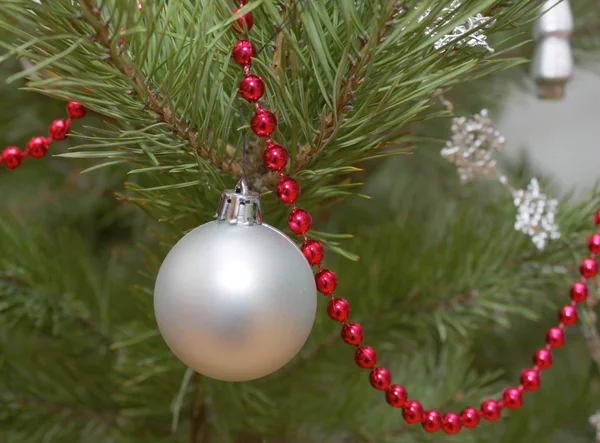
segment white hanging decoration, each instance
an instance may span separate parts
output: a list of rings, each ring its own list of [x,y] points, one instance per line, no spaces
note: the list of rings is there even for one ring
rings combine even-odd
[[[543,15],[536,22],[534,28],[534,39],[536,43],[532,63],[532,73],[537,89],[537,94],[540,99],[558,100],[564,97],[566,84],[573,75],[573,59],[570,39],[573,29],[573,17],[569,0],[547,0],[542,8]]]
[[[541,193],[539,184],[537,179],[533,178],[525,190],[517,190],[513,191],[514,204],[517,208],[517,213],[515,225],[515,229],[522,232],[531,237],[533,242],[539,250],[543,250],[548,240],[552,240],[560,238],[559,228],[555,221],[555,215],[558,205],[558,200],[548,198],[545,194]]]
[[[473,118],[459,117],[453,119],[451,129],[451,139],[446,143],[446,147],[441,150],[441,155],[456,166],[462,183],[467,183],[473,180],[476,176],[483,175],[496,177],[496,154],[505,147],[505,138],[495,129],[486,109],[479,113],[474,115]]]
[[[433,47],[438,50],[448,44],[454,42],[454,46],[459,48],[463,46],[474,47],[482,47],[493,53],[494,49],[489,45],[484,30],[493,26],[493,19],[479,13],[474,16],[467,19],[467,22],[454,28],[453,32],[436,39]],[[438,35],[434,28],[447,25],[453,17],[456,10],[461,4],[459,0],[453,0],[448,7],[442,8],[440,17],[437,17],[434,22],[434,27],[425,27],[425,35],[432,37],[437,37]],[[428,8],[423,15],[419,18],[418,22],[422,21],[430,15],[432,8]]]

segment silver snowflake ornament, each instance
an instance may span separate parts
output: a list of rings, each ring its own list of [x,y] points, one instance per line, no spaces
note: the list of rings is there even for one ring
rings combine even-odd
[[[446,143],[446,147],[441,150],[441,155],[456,166],[462,183],[467,183],[479,175],[496,176],[496,158],[497,152],[503,149],[505,144],[505,138],[495,129],[486,109],[474,115],[473,118],[459,117],[453,119],[451,129],[451,139]]]
[[[434,48],[438,50],[448,44],[454,42],[455,47],[463,47],[461,46],[475,47],[479,46],[484,48],[491,52],[494,52],[493,48],[488,44],[485,30],[491,27],[494,22],[492,18],[479,14],[468,18],[466,23],[456,27],[451,33],[438,38],[434,44]],[[435,19],[432,27],[426,27],[424,32],[426,36],[435,37],[439,34],[434,29],[448,25],[461,4],[459,0],[453,0],[449,5],[441,10],[440,16]],[[421,22],[431,14],[432,8],[428,8],[419,18],[418,22]]]
[[[522,232],[531,237],[533,242],[539,250],[543,250],[547,244],[548,240],[560,238],[559,226],[555,223],[555,215],[559,202],[555,199],[549,199],[545,194],[541,193],[539,184],[537,179],[533,178],[525,190],[517,190],[513,191],[514,204],[517,208],[517,212],[516,221],[514,226],[516,230]]]

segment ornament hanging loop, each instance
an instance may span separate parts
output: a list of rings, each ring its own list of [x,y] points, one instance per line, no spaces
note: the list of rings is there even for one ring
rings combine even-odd
[[[215,218],[219,221],[226,221],[232,224],[242,224],[248,226],[256,224],[262,224],[262,219],[260,211],[260,194],[250,191],[246,180],[244,177],[236,184],[235,189],[226,190],[222,193],[219,205]]]

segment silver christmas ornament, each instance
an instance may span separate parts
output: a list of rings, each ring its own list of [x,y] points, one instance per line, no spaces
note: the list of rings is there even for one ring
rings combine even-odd
[[[261,221],[259,195],[249,191],[243,180],[237,188],[223,193],[215,221],[200,226],[183,237],[167,255],[158,273],[154,293],[155,314],[160,332],[173,353],[188,366],[201,374],[211,378],[226,381],[245,381],[265,376],[279,369],[294,357],[302,347],[310,334],[316,314],[317,294],[313,273],[301,251],[286,235]]]
[[[550,0],[545,2],[542,8],[543,15],[536,22],[534,28],[534,38],[536,45],[533,56],[532,67],[533,76],[536,83],[538,97],[542,99],[550,99],[554,100],[563,98],[566,84],[573,74],[573,60],[570,39],[573,29],[573,18],[570,6],[569,0]]]

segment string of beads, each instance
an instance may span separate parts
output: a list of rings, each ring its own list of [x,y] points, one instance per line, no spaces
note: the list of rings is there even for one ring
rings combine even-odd
[[[32,157],[38,159],[44,157],[53,141],[60,141],[66,139],[69,132],[72,120],[81,118],[86,115],[87,109],[78,102],[72,101],[67,104],[68,119],[59,119],[52,122],[49,129],[49,137],[37,136],[31,139],[27,144],[25,151],[21,151],[17,146],[10,146],[4,149],[0,157],[0,163],[12,170],[18,168],[27,157]]]
[[[369,380],[372,387],[384,393],[385,399],[390,406],[401,409],[404,420],[409,424],[420,423],[427,432],[433,433],[441,430],[448,434],[457,434],[463,428],[476,428],[481,420],[494,421],[499,419],[504,409],[517,409],[522,406],[524,393],[539,390],[541,372],[551,367],[554,349],[562,347],[565,342],[564,329],[577,323],[578,317],[576,305],[586,300],[588,296],[587,280],[596,276],[598,272],[596,254],[600,253],[600,232],[591,236],[588,243],[591,256],[582,261],[580,267],[581,280],[574,283],[570,290],[571,302],[561,309],[558,316],[559,324],[549,329],[545,338],[546,345],[533,354],[533,367],[522,369],[519,386],[505,389],[500,399],[490,399],[483,402],[479,408],[468,407],[459,412],[450,412],[443,414],[434,408],[426,410],[419,401],[410,398],[404,386],[392,382],[390,370],[378,365],[378,354],[374,348],[363,344],[364,330],[361,324],[349,321],[351,309],[350,303],[346,299],[334,296],[338,281],[337,275],[331,270],[322,267],[325,250],[323,243],[307,236],[312,224],[311,215],[307,211],[296,206],[295,202],[300,195],[300,186],[297,181],[282,172],[289,160],[288,152],[284,147],[274,142],[271,137],[277,126],[277,119],[273,113],[261,107],[258,102],[265,92],[265,83],[261,77],[251,73],[251,59],[257,55],[255,45],[245,38],[235,44],[232,51],[232,59],[243,68],[244,76],[239,85],[240,97],[255,104],[255,113],[250,122],[251,130],[258,136],[267,140],[263,158],[264,164],[269,170],[280,173],[280,181],[275,190],[278,199],[292,208],[288,218],[288,225],[291,231],[305,240],[301,249],[309,264],[318,267],[315,280],[318,291],[330,299],[326,310],[332,320],[341,323],[341,337],[344,342],[355,348],[354,360],[360,368],[369,370]],[[254,25],[254,18],[250,12],[239,16],[232,29],[237,33],[248,33]],[[600,210],[594,218],[595,225],[600,226]],[[245,5],[247,1],[240,1],[240,8]]]

